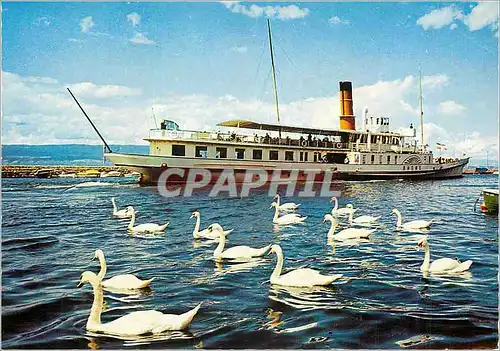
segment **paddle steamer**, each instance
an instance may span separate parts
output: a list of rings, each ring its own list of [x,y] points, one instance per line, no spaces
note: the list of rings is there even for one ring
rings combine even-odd
[[[388,179],[394,178],[411,179],[438,179],[460,177],[469,159],[435,159],[432,152],[423,143],[422,111],[420,116],[421,133],[421,144],[417,143],[416,130],[411,124],[406,133],[397,133],[390,131],[390,118],[369,116],[366,108],[362,117],[362,128],[356,130],[352,96],[352,83],[347,81],[340,82],[340,128],[336,130],[300,127],[280,124],[278,99],[271,32],[268,21],[269,43],[273,76],[276,109],[278,124],[269,124],[243,120],[228,120],[217,125],[226,128],[226,132],[184,130],[174,121],[164,120],[159,129],[152,129],[146,141],[150,143],[150,154],[130,154],[109,152],[105,153],[106,159],[119,166],[123,166],[141,173],[140,183],[156,184],[162,172],[170,168],[177,168],[185,170],[202,168],[210,170],[213,183],[222,171],[229,169],[234,172],[236,182],[242,182],[245,172],[250,169],[264,169],[270,178],[275,170],[281,170],[283,178],[295,171],[297,180],[306,181],[308,172],[317,172],[314,181],[322,181],[326,173],[332,173],[336,178],[345,180]],[[166,182],[185,182],[188,172],[184,172],[185,176],[171,177]],[[422,98],[420,104],[422,110]]]

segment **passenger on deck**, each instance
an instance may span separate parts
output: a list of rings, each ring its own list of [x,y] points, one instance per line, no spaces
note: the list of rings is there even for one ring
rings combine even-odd
[[[269,144],[271,140],[271,139],[268,133],[267,132],[264,138],[264,143]]]
[[[256,132],[254,135],[254,142],[257,143],[259,142],[259,138]]]
[[[309,134],[307,139],[308,141],[308,145],[311,145],[312,140],[312,136],[313,135]]]

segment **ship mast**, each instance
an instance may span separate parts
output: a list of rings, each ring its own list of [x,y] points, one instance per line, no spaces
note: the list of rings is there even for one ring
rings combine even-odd
[[[424,152],[425,148],[424,140],[423,121],[423,116],[422,87],[422,79],[421,68],[419,68],[419,95],[420,115],[420,119],[421,139],[422,149]]]
[[[271,20],[267,19],[268,31],[269,42],[271,61],[273,77],[274,89],[275,101],[278,124],[280,124],[279,104],[278,100],[277,83],[276,76],[274,59],[272,41],[270,22],[270,21]],[[280,125],[279,132],[279,139],[281,143],[281,127]]]

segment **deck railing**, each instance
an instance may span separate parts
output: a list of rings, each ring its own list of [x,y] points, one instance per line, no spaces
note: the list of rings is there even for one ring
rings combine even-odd
[[[311,139],[303,138],[299,139],[285,138],[280,139],[276,137],[253,135],[245,135],[233,133],[181,130],[171,130],[151,129],[149,135],[150,139],[154,139],[204,141],[204,140],[234,142],[264,145],[277,145],[315,148],[326,149],[333,149],[356,152],[382,152],[412,153],[420,151],[412,146],[404,146],[385,144],[371,143],[369,148],[368,143],[344,143],[332,141],[327,138],[322,139],[312,138]]]
[[[168,139],[189,140],[204,141],[202,140],[222,141],[246,143],[269,145],[286,145],[300,147],[307,147],[343,149],[347,150],[349,146],[348,143],[335,142],[328,139],[327,138],[322,140],[316,138],[312,138],[309,140],[305,138],[301,139],[283,138],[280,139],[276,137],[254,135],[253,136],[230,133],[193,131],[185,130],[165,130],[151,129],[149,136],[152,139]]]

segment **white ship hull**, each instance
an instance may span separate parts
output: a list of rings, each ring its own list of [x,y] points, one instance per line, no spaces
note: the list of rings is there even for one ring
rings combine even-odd
[[[123,166],[141,173],[140,184],[156,184],[162,172],[170,168],[175,168],[184,170],[193,169],[208,169],[212,174],[212,180],[216,181],[218,174],[227,169],[234,170],[236,182],[242,183],[244,172],[251,169],[262,169],[268,172],[269,176],[276,170],[280,170],[284,177],[294,170],[298,171],[298,181],[307,181],[307,172],[314,171],[318,174],[314,177],[314,181],[322,181],[326,173],[331,173],[334,179],[347,180],[392,179],[440,179],[461,177],[463,169],[468,162],[468,158],[461,159],[454,162],[445,163],[417,164],[344,164],[309,162],[278,162],[257,160],[219,159],[210,159],[149,155],[114,153],[106,153],[106,158],[117,166]],[[181,177],[169,177],[168,182],[173,183],[181,183],[187,180]]]

